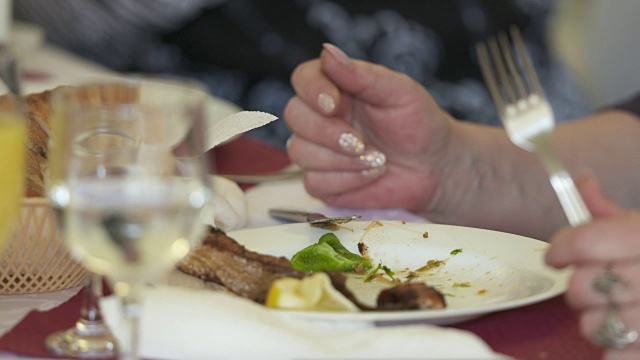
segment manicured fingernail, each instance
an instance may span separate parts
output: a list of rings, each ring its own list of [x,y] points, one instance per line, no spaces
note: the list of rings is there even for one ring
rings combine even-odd
[[[371,150],[367,150],[362,154],[359,157],[360,162],[370,168],[378,168],[383,166],[386,162],[386,157],[381,151],[375,150],[369,149]]]
[[[324,113],[328,114],[332,112],[335,108],[335,102],[333,98],[328,94],[323,92],[318,95],[317,99],[317,103],[320,108]]]
[[[290,136],[287,140],[285,146],[286,149],[289,149],[291,141],[292,141],[292,136]]]
[[[350,132],[345,132],[341,134],[338,141],[340,148],[344,150],[345,152],[356,155],[359,155],[363,153],[365,145],[357,136]]]
[[[362,170],[360,172],[363,177],[372,178],[377,177],[385,173],[387,168],[385,167],[387,166],[382,166],[380,167]]]
[[[339,48],[334,45],[330,43],[323,43],[323,48],[327,50],[337,61],[346,66],[350,66],[352,62],[351,58]]]

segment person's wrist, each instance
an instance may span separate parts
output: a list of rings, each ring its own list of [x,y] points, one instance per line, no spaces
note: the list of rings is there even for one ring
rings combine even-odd
[[[464,207],[468,193],[478,186],[474,175],[475,160],[477,152],[469,148],[470,144],[468,140],[469,124],[458,120],[445,113],[449,124],[447,132],[437,153],[430,154],[431,167],[435,178],[435,188],[433,194],[422,215],[435,222],[450,223],[455,223],[457,219],[461,220],[459,215]]]

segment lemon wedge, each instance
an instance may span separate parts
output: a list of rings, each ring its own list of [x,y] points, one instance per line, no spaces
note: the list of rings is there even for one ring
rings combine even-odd
[[[355,312],[360,310],[354,304],[332,286],[329,276],[326,273],[320,272],[302,279],[291,278],[287,277],[274,280],[271,285],[265,303],[267,307],[290,310],[323,311],[340,311]]]

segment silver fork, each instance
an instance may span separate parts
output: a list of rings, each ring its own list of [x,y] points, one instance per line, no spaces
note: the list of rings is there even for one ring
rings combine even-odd
[[[568,172],[564,168],[551,146],[551,135],[555,125],[554,114],[541,86],[517,27],[513,26],[509,29],[513,44],[510,44],[506,33],[499,33],[497,38],[490,38],[487,45],[480,42],[475,45],[484,79],[510,140],[521,148],[538,154],[549,176],[550,182],[557,195],[570,224],[574,226],[590,221],[591,215]]]

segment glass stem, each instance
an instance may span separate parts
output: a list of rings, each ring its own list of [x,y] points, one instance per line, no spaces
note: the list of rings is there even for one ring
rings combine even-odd
[[[98,322],[102,321],[102,317],[99,306],[99,300],[102,295],[102,277],[94,273],[89,273],[88,278],[89,276],[88,282],[83,289],[82,305],[81,312],[81,320],[92,322]]]
[[[125,360],[140,360],[139,359],[140,320],[142,308],[138,294],[134,289],[127,296],[123,298],[123,310],[125,319],[129,328],[129,346],[126,354],[121,354],[121,359]]]

